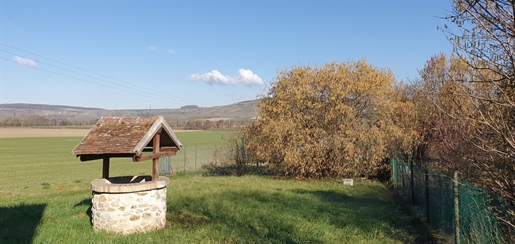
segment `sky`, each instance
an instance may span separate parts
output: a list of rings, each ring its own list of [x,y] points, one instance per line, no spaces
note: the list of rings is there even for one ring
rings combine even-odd
[[[152,109],[179,108],[186,105],[196,105],[203,107],[226,105],[254,99],[267,91],[279,72],[295,66],[320,66],[326,63],[365,59],[371,65],[393,71],[398,81],[407,82],[416,79],[425,62],[432,56],[440,53],[451,54],[452,47],[438,26],[443,27],[447,22],[441,18],[451,11],[451,0],[340,0],[324,1],[266,0],[210,1],[76,0],[0,0],[0,103],[28,103],[77,106],[110,109]]]

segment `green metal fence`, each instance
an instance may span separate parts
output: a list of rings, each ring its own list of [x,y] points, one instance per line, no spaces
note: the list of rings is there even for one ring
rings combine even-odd
[[[417,208],[429,224],[443,234],[454,238],[455,243],[502,243],[503,239],[500,226],[495,217],[493,206],[498,200],[492,198],[482,189],[475,187],[464,181],[459,180],[456,173],[454,178],[438,174],[423,167],[394,160],[391,160],[392,168],[392,181],[395,187],[405,194]]]
[[[178,151],[176,156],[168,157],[164,157],[160,159],[160,175],[166,175],[198,169],[205,165],[213,164],[217,165],[220,164],[223,158],[223,151],[224,147],[223,145],[201,144],[196,144],[194,145],[184,146]]]

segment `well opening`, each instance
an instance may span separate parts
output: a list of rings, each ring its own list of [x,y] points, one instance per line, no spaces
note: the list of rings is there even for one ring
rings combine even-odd
[[[152,176],[148,175],[142,176],[124,176],[96,179],[91,182],[92,191],[99,193],[128,193],[142,191],[153,190],[157,189],[164,188],[168,185],[169,181],[168,177],[161,176],[155,181],[152,180]]]

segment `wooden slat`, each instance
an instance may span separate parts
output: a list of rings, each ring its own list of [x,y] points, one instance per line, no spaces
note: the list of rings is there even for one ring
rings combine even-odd
[[[102,159],[106,157],[112,158],[115,157],[132,157],[135,155],[133,154],[89,154],[87,155],[78,155],[79,158],[80,156],[80,160],[84,162],[84,161],[88,161]]]
[[[160,148],[160,152],[170,152],[174,151],[172,152],[176,152],[180,149],[176,148]]]
[[[174,147],[172,148],[160,148],[159,150],[160,152],[171,151],[178,151],[179,149]],[[142,151],[145,152],[153,152],[153,148],[146,148]]]
[[[162,116],[158,116],[156,120],[148,130],[144,137],[142,138],[134,148],[133,151],[139,153],[137,154],[142,153],[144,149],[155,136],[154,133],[158,134],[156,132],[161,131],[161,127],[164,119]]]

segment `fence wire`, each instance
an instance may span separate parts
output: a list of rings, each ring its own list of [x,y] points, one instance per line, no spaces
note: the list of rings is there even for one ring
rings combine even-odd
[[[171,157],[164,157],[160,159],[160,174],[163,175],[171,174],[189,171],[194,170],[201,168],[205,165],[209,165],[212,164],[217,165],[221,164],[224,157],[223,145],[201,144],[196,144],[194,145],[184,146],[179,150],[175,156]]]
[[[503,238],[500,225],[495,216],[493,206],[499,204],[499,200],[491,197],[483,190],[458,179],[458,184],[454,184],[453,178],[438,174],[420,166],[407,164],[396,160],[392,160],[392,182],[395,187],[411,199],[412,204],[420,210],[421,214],[433,228],[439,230],[441,234],[454,237],[455,242],[460,243],[503,243]]]

